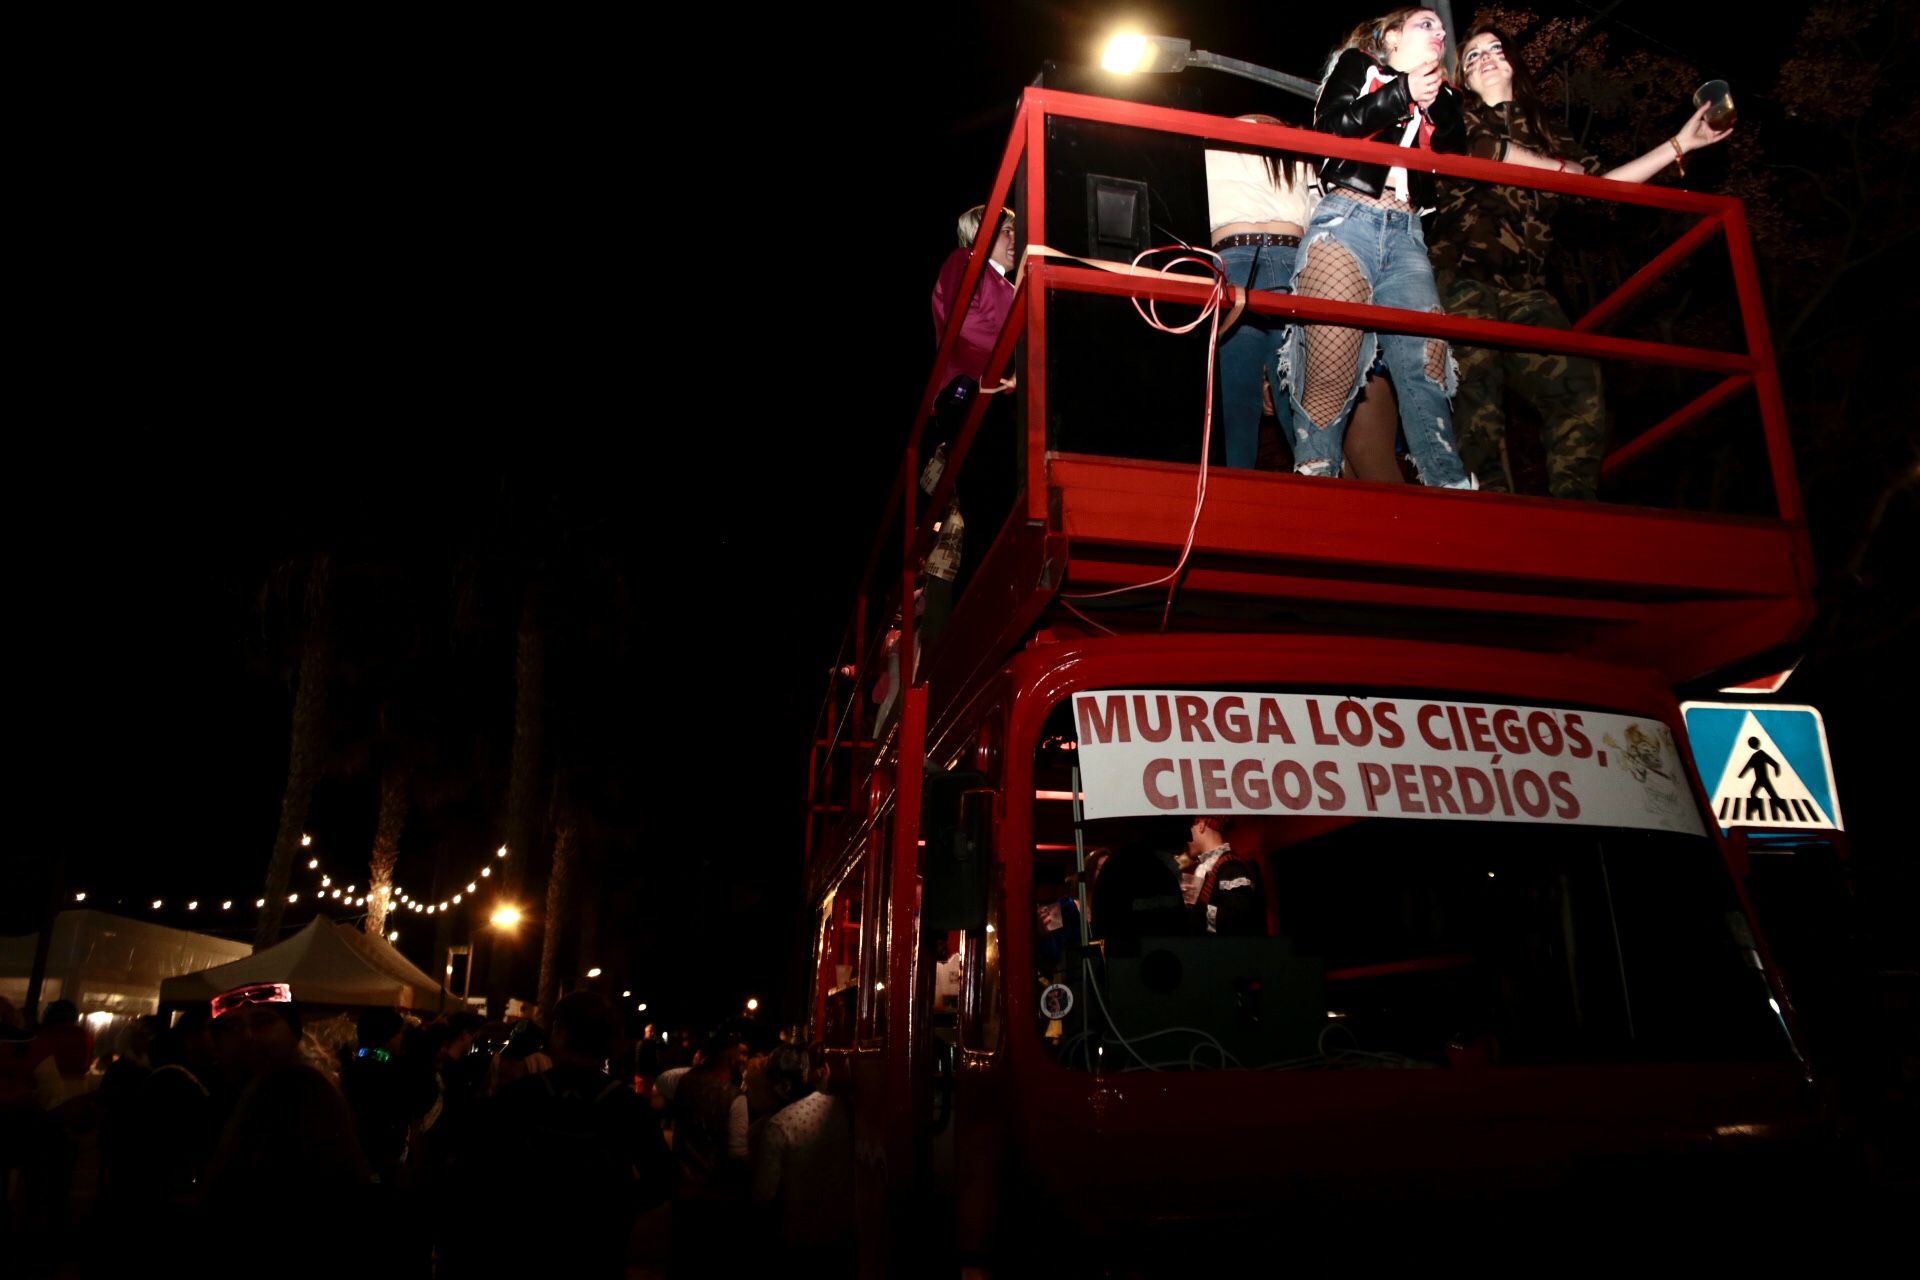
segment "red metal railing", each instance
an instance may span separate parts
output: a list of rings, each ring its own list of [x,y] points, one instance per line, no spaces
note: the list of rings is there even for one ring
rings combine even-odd
[[[1019,186],[1022,270],[1008,321],[989,360],[986,383],[1003,377],[1016,346],[1025,341],[1019,387],[1026,413],[1026,520],[1047,519],[1047,296],[1056,290],[1203,305],[1211,291],[1209,281],[1129,276],[1026,255],[1031,236],[1045,233],[1045,133],[1049,117],[1097,122],[1192,137],[1234,146],[1396,165],[1410,162],[1435,174],[1696,215],[1698,222],[1565,330],[1261,292],[1249,294],[1245,307],[1259,314],[1543,353],[1621,360],[1722,375],[1713,386],[1609,455],[1602,468],[1608,475],[1641,459],[1750,389],[1755,393],[1780,520],[1799,525],[1803,516],[1782,398],[1743,206],[1734,198],[1405,149],[1290,127],[1261,124],[1032,87],[1021,98],[985,207],[1005,207]],[[987,267],[992,237],[977,238],[914,416],[892,487],[885,529],[900,515],[899,571],[891,602],[912,602],[919,566],[934,537],[930,513],[943,512],[988,408],[988,397],[976,397],[948,447],[948,464],[938,486],[921,507],[917,475],[922,436],[973,295]],[[1726,240],[1746,347],[1742,353],[1607,336],[1599,330],[1716,236]],[[852,660],[851,707],[835,721],[831,695],[817,727],[808,799],[814,808],[833,782],[834,761],[849,741],[862,741],[860,694],[877,650],[866,634],[889,610],[875,609],[869,594],[889,550],[885,533],[872,544],[862,578],[862,595],[841,653]],[[900,679],[913,681],[916,638],[911,604],[898,609]]]

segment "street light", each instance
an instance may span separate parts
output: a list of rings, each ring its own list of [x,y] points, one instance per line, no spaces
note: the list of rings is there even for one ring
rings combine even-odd
[[[1176,73],[1191,67],[1201,67],[1240,77],[1287,91],[1312,101],[1318,98],[1318,86],[1309,80],[1254,64],[1192,48],[1190,41],[1181,38],[1124,32],[1110,38],[1102,54],[1102,68],[1116,74]]]
[[[514,906],[503,906],[496,909],[490,918],[490,923],[497,927],[504,929],[513,929],[521,922],[521,912]]]

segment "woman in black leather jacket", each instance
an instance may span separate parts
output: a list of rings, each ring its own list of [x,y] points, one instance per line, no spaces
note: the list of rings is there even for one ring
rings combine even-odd
[[[1399,397],[1400,421],[1422,484],[1460,488],[1475,487],[1458,459],[1448,402],[1453,390],[1451,355],[1444,341],[1329,325],[1295,325],[1291,356],[1295,409],[1295,470],[1310,475],[1338,475],[1346,420],[1378,353]],[[1320,168],[1325,194],[1312,216],[1294,277],[1294,291],[1301,296],[1434,312],[1441,312],[1419,216],[1433,203],[1434,177],[1416,168],[1327,159]],[[1410,148],[1457,152],[1465,148],[1461,98],[1442,75],[1446,31],[1436,13],[1426,8],[1404,8],[1356,28],[1332,60],[1315,107],[1315,127],[1344,137],[1368,138]]]

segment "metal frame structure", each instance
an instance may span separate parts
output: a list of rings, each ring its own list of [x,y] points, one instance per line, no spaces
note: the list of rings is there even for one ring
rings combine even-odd
[[[1717,633],[1721,643],[1683,644],[1672,660],[1704,670],[1790,640],[1810,617],[1811,559],[1779,381],[1743,206],[1733,198],[1419,151],[1418,164],[1436,174],[1661,209],[1699,220],[1566,331],[1262,292],[1247,295],[1246,309],[1275,318],[1342,324],[1485,346],[1635,362],[1720,375],[1711,388],[1610,453],[1603,472],[1611,475],[1656,453],[1709,414],[1751,391],[1756,396],[1777,513],[1771,520],[1568,504],[1505,495],[1459,494],[1223,470],[1212,477],[1204,543],[1232,557],[1272,551],[1275,529],[1317,528],[1345,547],[1302,576],[1196,564],[1188,589],[1532,616],[1553,615],[1641,630],[1639,645],[1672,648],[1676,634]],[[1018,192],[1023,262],[1012,311],[989,362],[989,380],[1006,373],[1023,343],[1019,385],[1026,426],[1024,502],[987,554],[1030,585],[1036,562],[1048,587],[1124,585],[1150,576],[1142,566],[1165,565],[1171,530],[1190,511],[1191,469],[1048,452],[1047,297],[1058,290],[1201,306],[1210,292],[1206,282],[1131,276],[1025,255],[1034,232],[1045,233],[1046,125],[1051,118],[1124,126],[1239,146],[1398,165],[1412,153],[1386,144],[1033,87],[1023,93],[985,206],[1002,207]],[[939,344],[892,481],[882,533],[869,548],[859,597],[811,743],[807,854],[846,807],[878,747],[861,691],[873,678],[894,603],[913,598],[918,568],[980,428],[987,400],[978,397],[951,442],[945,475],[924,504],[916,481],[922,436],[967,308],[956,304]],[[1747,350],[1728,352],[1608,336],[1599,330],[1717,237],[1726,244]],[[906,685],[924,681],[911,609],[903,609],[894,651]],[[1427,544],[1390,543],[1369,533],[1410,521],[1444,524],[1453,536]],[[1765,565],[1769,581],[1715,594],[1707,584],[1730,564]],[[956,294],[970,301],[987,267],[989,242],[978,240]],[[1610,552],[1568,559],[1563,551],[1605,543]],[[1692,616],[1682,621],[1665,604],[1690,597]],[[1372,581],[1386,564],[1401,570],[1391,586]],[[1371,585],[1329,575],[1363,569]],[[1759,629],[1734,640],[1742,624]]]

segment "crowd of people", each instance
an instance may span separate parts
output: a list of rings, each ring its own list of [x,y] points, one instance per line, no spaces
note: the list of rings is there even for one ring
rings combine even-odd
[[[411,1276],[492,1275],[519,1262],[551,1274],[624,1276],[637,1258],[685,1275],[708,1271],[716,1249],[738,1264],[785,1254],[836,1264],[851,1246],[852,1129],[820,1049],[760,1035],[752,1022],[733,1023],[700,1046],[630,1024],[608,999],[590,990],[565,995],[544,1018],[491,1023],[467,1009],[423,1018],[391,1007],[329,1012],[299,1005],[286,983],[260,983],[225,993],[210,1004],[137,1020],[115,1053],[98,1054],[71,1002],[54,1001],[30,1037],[12,1016],[0,1041],[0,1154],[17,1190],[8,1203],[17,1260],[106,1272],[141,1264],[161,1241],[203,1240],[236,1259],[279,1259],[263,1270]]]

